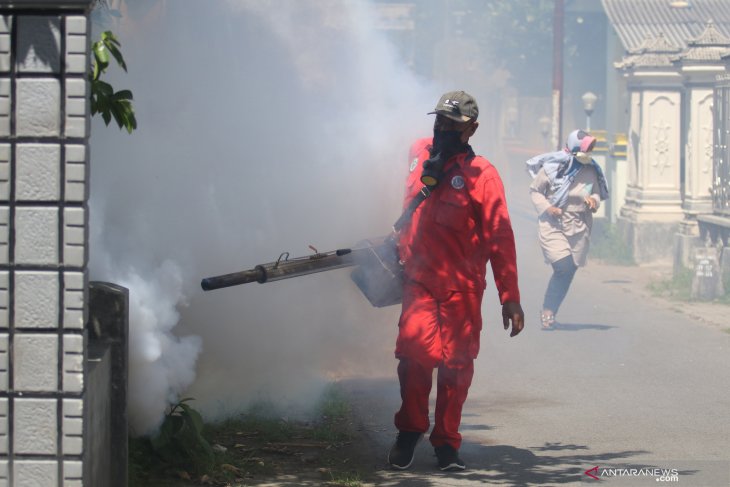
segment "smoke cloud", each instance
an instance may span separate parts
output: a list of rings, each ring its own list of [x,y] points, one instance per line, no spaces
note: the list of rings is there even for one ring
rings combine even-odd
[[[183,394],[197,398],[193,404],[211,419],[232,413],[254,400],[267,399],[282,405],[307,406],[327,380],[344,376],[394,374],[393,350],[398,308],[372,309],[343,270],[261,285],[253,284],[204,293],[199,289],[200,278],[242,270],[277,259],[281,252],[308,256],[311,244],[321,251],[350,246],[363,238],[385,235],[399,214],[408,147],[415,138],[429,133],[432,120],[425,115],[443,90],[415,78],[401,62],[393,48],[375,28],[370,4],[357,1],[268,1],[224,0],[202,3],[192,0],[129,2],[123,5],[123,17],[107,26],[119,36],[130,73],[108,76],[116,89],[131,88],[140,128],[130,136],[94,120],[91,144],[91,278],[119,283],[130,289],[130,417],[135,433],[148,435],[160,425],[166,404]]]

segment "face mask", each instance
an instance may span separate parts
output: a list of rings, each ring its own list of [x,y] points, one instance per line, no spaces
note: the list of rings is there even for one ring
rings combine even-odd
[[[444,166],[448,159],[459,151],[464,145],[461,141],[461,131],[438,131],[434,131],[433,145],[430,151],[430,158],[423,163],[423,170],[421,180],[426,186],[436,186],[442,174]]]
[[[591,154],[590,153],[582,152],[578,152],[573,156],[582,164],[591,164],[592,160]]]
[[[452,155],[457,152],[459,148],[463,145],[461,141],[461,132],[452,130],[450,131],[439,131],[435,130],[433,140],[432,156],[440,153],[443,155]]]

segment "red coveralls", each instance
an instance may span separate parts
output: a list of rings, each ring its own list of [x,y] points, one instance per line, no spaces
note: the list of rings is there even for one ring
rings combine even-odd
[[[404,295],[395,354],[400,361],[398,367],[402,401],[401,409],[395,414],[395,426],[399,431],[427,432],[429,428],[428,400],[432,385],[432,369],[438,367],[437,392],[434,428],[430,435],[430,441],[434,447],[448,444],[458,450],[461,444],[461,436],[458,431],[463,407],[473,375],[473,361],[479,352],[479,339],[482,326],[481,303],[486,283],[486,263],[490,260],[501,303],[520,300],[517,279],[515,243],[501,180],[495,168],[484,158],[477,156],[470,160],[467,152],[452,157],[446,164],[444,178],[430,196],[423,201],[414,213],[411,222],[401,230],[398,245],[405,272]],[[432,138],[418,140],[410,150],[410,171],[406,186],[405,207],[424,185],[420,181],[423,161],[428,159]]]

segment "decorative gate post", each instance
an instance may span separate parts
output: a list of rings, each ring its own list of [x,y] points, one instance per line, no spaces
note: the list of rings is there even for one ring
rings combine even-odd
[[[683,216],[680,191],[681,123],[681,103],[682,77],[671,61],[678,54],[680,49],[669,44],[662,34],[655,39],[647,40],[641,48],[628,54],[616,67],[624,71],[630,92],[630,131],[628,135],[629,178],[625,202],[617,222],[619,230],[633,250],[634,260],[639,263],[671,257],[673,250],[673,237]]]
[[[1,0],[0,5],[0,486],[82,487],[85,446],[83,438],[86,338],[84,328],[87,311],[87,227],[89,106],[87,80],[89,37],[88,9],[93,0]]]
[[[720,267],[721,273],[730,273],[730,254],[728,250],[730,243],[730,52],[722,57],[725,64],[725,73],[717,76],[714,91],[714,136],[712,196],[712,213],[702,214],[697,215],[701,240],[708,242],[720,250]]]
[[[688,47],[676,60],[685,80],[685,99],[686,127],[683,209],[685,214],[684,220],[679,224],[679,231],[675,238],[675,269],[694,267],[694,247],[705,244],[700,242],[697,218],[699,214],[712,212],[713,158],[713,136],[715,129],[713,117],[713,90],[717,76],[725,72],[722,56],[730,53],[730,38],[724,37],[710,21],[701,35],[688,43]]]

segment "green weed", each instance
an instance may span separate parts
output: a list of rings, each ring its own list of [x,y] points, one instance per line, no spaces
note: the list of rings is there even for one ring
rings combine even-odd
[[[691,301],[691,296],[693,273],[692,269],[683,269],[674,273],[671,277],[650,282],[648,285],[648,289],[654,296],[668,298],[683,301]]]
[[[165,475],[170,472],[184,471],[200,474],[210,470],[214,464],[214,453],[209,443],[202,435],[204,425],[202,418],[198,412],[188,404],[194,398],[185,398],[170,407],[157,434],[152,437],[130,438],[128,471],[131,485],[145,485],[145,479],[151,476]]]
[[[326,485],[345,487],[362,487],[362,479],[358,473],[334,473],[330,472],[331,479]]]
[[[330,385],[325,390],[323,395],[316,408],[318,419],[314,424],[312,432],[313,438],[320,441],[335,442],[340,442],[347,441],[351,436],[349,431],[348,424],[351,412],[350,406],[343,392],[335,385]]]
[[[614,224],[601,228],[594,228],[591,238],[591,246],[590,248],[591,256],[604,261],[609,264],[630,266],[635,264],[631,247],[625,243],[618,233]]]
[[[680,301],[692,301],[692,288],[694,273],[693,269],[683,269],[674,273],[671,277],[655,281],[649,283],[648,288],[651,293],[655,296],[673,299]],[[727,305],[730,304],[730,277],[727,272],[723,277],[723,283],[725,294],[712,301],[714,303]]]
[[[336,385],[329,385],[315,406],[306,417],[310,419],[288,420],[282,411],[267,401],[255,402],[245,412],[220,422],[203,424],[199,414],[183,401],[172,407],[158,435],[153,438],[130,438],[130,461],[129,466],[130,486],[137,487],[177,485],[181,479],[205,478],[214,483],[235,484],[249,477],[265,477],[287,469],[294,474],[304,467],[313,468],[314,463],[327,469],[322,474],[332,478],[325,485],[356,487],[362,485],[359,474],[343,470],[344,466],[353,467],[347,446],[352,438],[351,409],[346,396]]]

